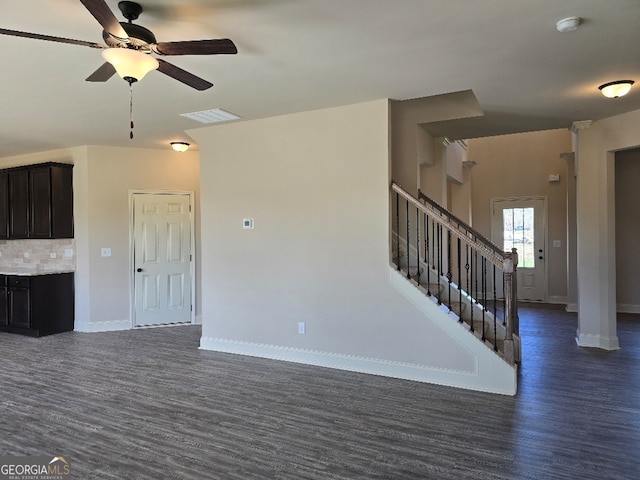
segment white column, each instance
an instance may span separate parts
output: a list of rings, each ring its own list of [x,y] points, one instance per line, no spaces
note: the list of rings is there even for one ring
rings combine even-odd
[[[420,185],[421,191],[443,207],[448,209],[446,168],[446,149],[451,143],[449,139],[445,137],[433,138],[433,164],[424,163],[420,165]]]
[[[619,349],[616,320],[615,233],[614,178],[614,153],[602,148],[599,128],[590,129],[591,121],[574,123],[572,129],[578,136],[576,155],[577,176],[576,189],[578,308],[578,325],[576,341],[581,346],[602,348],[608,350]]]
[[[578,312],[577,261],[577,239],[576,216],[576,179],[577,181],[575,152],[564,152],[559,155],[567,162],[567,189],[566,196],[567,234],[566,240],[567,250],[567,298],[566,311],[571,312]]]

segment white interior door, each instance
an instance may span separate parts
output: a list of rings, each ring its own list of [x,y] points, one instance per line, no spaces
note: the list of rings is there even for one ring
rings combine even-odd
[[[540,197],[533,198],[505,199],[492,199],[492,240],[506,252],[516,247],[518,253],[517,280],[517,296],[519,300],[538,301],[544,301],[546,289],[546,228],[545,199]]]
[[[133,256],[134,278],[134,326],[163,325],[191,322],[191,291],[192,287],[191,266],[191,229],[190,194],[152,194],[133,194],[134,251]]]

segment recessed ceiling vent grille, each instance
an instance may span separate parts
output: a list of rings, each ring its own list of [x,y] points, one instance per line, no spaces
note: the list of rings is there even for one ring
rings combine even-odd
[[[203,123],[207,124],[231,121],[241,119],[239,116],[221,109],[217,108],[216,109],[180,114],[180,116],[184,117]]]

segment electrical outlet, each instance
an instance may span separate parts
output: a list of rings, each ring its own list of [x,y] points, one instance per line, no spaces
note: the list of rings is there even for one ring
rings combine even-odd
[[[69,248],[65,248],[67,249],[64,249],[64,256],[68,258],[72,257],[73,255],[73,249]]]
[[[30,253],[28,252],[24,252],[24,258],[30,258]]]
[[[305,322],[298,322],[298,333],[301,334],[305,334],[306,332],[306,327]]]
[[[105,247],[104,246],[101,250],[101,256],[104,257],[111,257],[111,248]]]
[[[51,252],[53,253],[50,253],[50,258],[53,259],[57,258],[57,254],[55,252]]]

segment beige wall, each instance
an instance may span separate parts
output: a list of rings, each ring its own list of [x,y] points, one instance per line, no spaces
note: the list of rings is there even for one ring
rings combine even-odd
[[[201,149],[203,306],[203,348],[304,361],[314,355],[351,360],[356,358],[383,365],[395,362],[418,365],[420,369],[449,369],[458,371],[473,368],[473,358],[391,287],[389,277],[389,188],[388,101],[380,101],[252,121],[233,123],[189,131],[189,135],[196,139]],[[255,230],[242,230],[242,218],[255,218]],[[305,322],[306,334],[298,334],[298,322]]]
[[[416,196],[419,186],[419,164],[428,164],[434,161],[430,158],[432,137],[428,134],[423,125],[428,123],[452,119],[479,116],[483,114],[482,110],[471,90],[401,101],[391,101],[392,173],[393,180],[411,194]]]
[[[577,235],[578,299],[578,323],[577,340],[580,345],[612,350],[624,345],[625,339],[617,339],[616,296],[615,208],[615,152],[640,146],[640,109],[623,114],[595,122],[589,127],[578,129],[577,148]]]
[[[566,244],[567,234],[566,225],[567,163],[559,155],[572,149],[572,138],[569,130],[560,129],[556,130],[473,139],[468,141],[468,157],[478,163],[470,170],[473,183],[472,206],[473,227],[491,239],[491,218],[490,203],[492,198],[503,198],[533,196],[547,197],[548,219],[548,239],[546,256],[548,269],[547,286],[547,301],[558,303],[566,303],[567,289],[567,251]],[[560,182],[551,183],[547,180],[550,174],[560,174]],[[560,240],[561,247],[553,247],[553,240]]]
[[[130,327],[130,282],[131,278],[130,255],[130,217],[129,190],[162,190],[195,191],[196,238],[199,238],[199,156],[197,152],[176,153],[168,149],[164,150],[88,146],[1,159],[0,167],[4,167],[54,161],[74,164],[74,209],[76,260],[76,329],[88,331],[104,330]],[[196,285],[199,285],[199,246],[197,242],[196,247]],[[113,257],[101,258],[101,247],[111,247]],[[196,315],[200,312],[200,288],[196,289]]]
[[[638,279],[640,272],[640,256],[637,249],[640,244],[640,215],[639,211],[640,199],[640,149],[633,149],[615,153],[615,222],[616,252],[616,294],[618,311],[640,312],[640,291]]]

